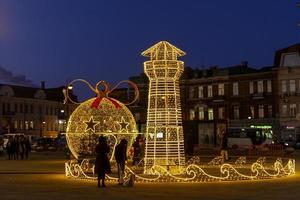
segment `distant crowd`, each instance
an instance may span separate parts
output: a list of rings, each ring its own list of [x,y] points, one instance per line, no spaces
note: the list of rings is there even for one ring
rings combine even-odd
[[[29,138],[25,136],[21,135],[22,136],[18,136],[12,137],[14,136],[9,136],[8,141],[6,145],[6,149],[8,157],[9,160],[28,159],[29,155],[29,154],[31,151],[31,146]]]

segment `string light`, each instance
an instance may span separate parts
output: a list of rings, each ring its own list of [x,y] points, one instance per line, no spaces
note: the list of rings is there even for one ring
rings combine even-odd
[[[155,165],[148,169],[148,174],[138,174],[130,167],[126,165],[125,173],[125,177],[129,177],[129,175],[134,175],[137,182],[201,182],[224,181],[258,180],[261,179],[271,179],[284,177],[294,175],[295,173],[295,160],[291,159],[285,159],[286,164],[284,165],[281,159],[277,159],[272,165],[260,162],[266,158],[260,158],[251,164],[246,164],[246,157],[240,157],[233,163],[235,164],[224,163],[220,165],[202,164],[198,163],[190,164],[185,167],[182,166],[182,174],[178,175],[173,174],[163,166]],[[79,163],[65,163],[66,177],[95,180],[98,179],[93,170],[94,166],[90,164],[94,162],[92,160],[86,159]],[[107,180],[115,182],[117,178],[107,174]],[[200,160],[197,158],[192,158],[195,160]],[[213,168],[213,174],[210,174]],[[212,160],[219,160],[215,158]],[[213,163],[211,160],[209,163]]]
[[[179,79],[184,69],[184,63],[177,60],[177,57],[186,55],[183,51],[165,41],[162,41],[143,52],[142,55],[150,58],[150,61],[144,62],[144,71],[149,79],[149,85],[147,119],[146,144],[145,147],[145,164],[144,173],[150,173],[151,167],[158,165],[166,168],[174,173],[181,173],[181,167],[185,165],[184,143],[182,122],[180,98]]]

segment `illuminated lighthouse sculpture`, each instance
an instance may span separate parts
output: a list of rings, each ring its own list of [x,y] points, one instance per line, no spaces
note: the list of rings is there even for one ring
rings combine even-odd
[[[177,60],[178,57],[185,55],[185,52],[165,41],[161,41],[143,52],[142,55],[151,59],[148,61],[144,62],[144,71],[149,79],[148,109],[147,118],[146,148],[145,151],[145,164],[144,173],[151,173],[151,167],[159,165],[173,173],[180,173],[181,167],[185,165],[184,144],[180,96],[179,79],[184,69],[184,62]]]

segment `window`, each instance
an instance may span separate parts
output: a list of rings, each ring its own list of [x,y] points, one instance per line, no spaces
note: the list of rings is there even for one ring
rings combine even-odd
[[[203,92],[203,86],[199,86],[198,89],[198,96],[199,98],[203,98],[204,97]]]
[[[259,93],[263,93],[264,91],[263,85],[263,81],[261,80],[259,81],[257,81],[257,92]]]
[[[252,94],[254,93],[254,83],[255,82],[251,81],[249,83],[249,93]]]
[[[28,105],[26,103],[24,107],[24,112],[27,113],[28,113]]]
[[[204,107],[199,107],[199,120],[203,120],[204,118]]]
[[[224,84],[218,84],[218,94],[219,96],[223,96],[224,94]]]
[[[294,93],[295,93],[296,89],[296,85],[295,80],[289,80],[289,92]]]
[[[23,130],[23,121],[21,120],[19,124],[20,126],[20,130]]]
[[[282,91],[281,89],[282,93],[286,93],[287,91],[287,89],[286,80],[282,80],[281,83],[281,85],[282,89],[281,87]]]
[[[213,95],[212,85],[209,85],[208,88],[208,97],[212,97]]]
[[[14,121],[14,129],[18,129],[18,121]]]
[[[213,120],[214,118],[213,108],[209,108],[208,111],[208,120]]]
[[[235,119],[239,119],[239,106],[233,106],[234,118]]]
[[[193,98],[194,96],[194,87],[190,87],[189,90],[189,98]],[[47,106],[46,108],[46,113],[47,111]]]
[[[32,129],[34,128],[34,124],[33,121],[30,121],[30,123],[29,128]]]
[[[234,82],[233,85],[233,95],[235,96],[239,95],[239,93],[238,82]]]
[[[30,111],[33,115],[34,111],[34,106],[32,104],[30,107]]]
[[[29,129],[29,125],[28,121],[25,121],[25,130],[28,130]]]
[[[14,110],[16,114],[18,111],[18,105],[19,104],[15,103],[15,107]]]
[[[194,120],[195,118],[195,113],[194,109],[190,109],[190,113],[189,111],[190,115],[189,119],[190,117],[190,120]]]
[[[255,118],[255,107],[254,106],[250,106],[250,116],[251,118]]]
[[[272,92],[272,81],[271,80],[267,80],[267,92],[270,93]]]
[[[272,118],[273,114],[273,110],[272,105],[268,105],[268,117],[271,118]]]
[[[295,117],[296,115],[296,111],[297,113],[296,108],[296,104],[290,104],[290,113],[289,111],[290,117]]]
[[[223,107],[219,107],[218,110],[218,115],[219,119],[224,119],[225,118],[224,114],[225,116],[225,108]]]
[[[283,105],[282,106],[282,111],[281,111],[283,116],[286,116],[287,114],[287,105],[285,104]]]
[[[299,66],[300,64],[300,60],[299,53],[297,52],[294,52],[290,53],[286,53],[282,55],[281,65],[284,66],[290,67],[295,66]]]
[[[20,104],[20,112],[23,113],[23,104]]]
[[[7,103],[7,111],[10,112],[11,111],[10,104],[11,103]]]
[[[258,116],[260,118],[264,118],[264,106],[263,105],[259,105]]]

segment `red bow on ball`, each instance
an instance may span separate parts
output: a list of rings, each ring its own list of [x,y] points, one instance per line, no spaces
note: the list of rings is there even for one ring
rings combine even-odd
[[[133,103],[138,99],[139,95],[138,86],[137,88],[136,84],[130,81],[126,80],[119,82],[113,89],[109,90],[109,83],[105,81],[99,81],[94,88],[90,83],[85,80],[81,79],[76,79],[69,83],[65,90],[63,91],[65,96],[65,104],[68,100],[71,102],[75,104],[80,104],[80,103],[73,101],[70,97],[68,91],[69,93],[69,89],[68,88],[74,84],[76,82],[82,82],[88,85],[89,88],[97,94],[97,95],[96,99],[92,102],[91,107],[97,109],[103,99],[104,98],[108,99],[115,107],[116,108],[118,109],[122,107],[115,99],[108,97],[109,93],[110,93],[117,88],[123,83],[126,83],[130,85],[134,88],[135,94],[135,98],[130,102],[123,105],[129,105]],[[104,90],[99,89],[99,86],[104,86]]]

